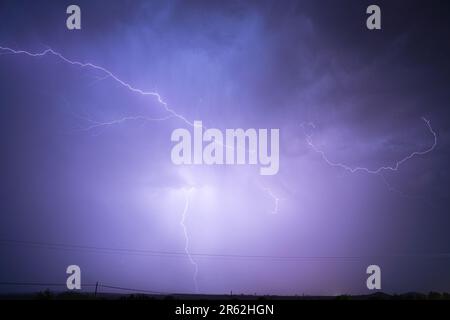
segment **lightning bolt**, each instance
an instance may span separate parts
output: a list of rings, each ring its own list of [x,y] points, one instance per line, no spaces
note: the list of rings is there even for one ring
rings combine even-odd
[[[384,171],[398,171],[402,164],[415,157],[427,154],[433,151],[437,145],[437,135],[431,125],[429,120],[424,117],[420,118],[425,122],[427,128],[433,137],[433,142],[430,147],[422,151],[415,151],[394,163],[396,164],[389,166],[382,166],[375,169],[371,169],[366,167],[352,167],[348,165],[330,160],[324,151],[315,146],[312,140],[312,134],[305,133],[307,143],[315,152],[319,154],[324,161],[330,166],[334,167],[338,167],[351,173],[364,172],[364,173],[378,175],[386,186],[389,191],[396,193],[405,198],[417,198],[423,200],[425,200],[421,197],[409,195],[399,190],[392,186],[383,174]],[[311,122],[307,123],[303,123],[300,125],[305,132],[307,127],[316,128],[315,124]]]
[[[130,116],[106,122],[101,122],[86,118],[84,119],[92,124],[85,128],[81,129],[83,132],[102,127],[115,125],[132,120],[163,121],[173,118],[177,118],[181,120],[190,127],[200,127],[207,129],[205,126],[199,126],[190,121],[184,116],[178,113],[167,105],[169,104],[164,101],[159,93],[151,91],[147,91],[134,87],[129,83],[121,79],[111,71],[101,66],[88,62],[82,62],[70,59],[58,52],[50,48],[40,52],[31,52],[24,50],[17,50],[7,47],[0,46],[0,51],[11,54],[24,55],[31,57],[42,57],[48,55],[52,55],[69,64],[81,67],[82,68],[88,68],[102,72],[105,75],[96,79],[96,82],[110,78],[119,84],[132,92],[145,96],[151,96],[155,97],[159,104],[162,105],[166,112],[170,113],[170,116],[158,118],[153,118],[142,116]],[[235,150],[235,147],[215,141],[216,144],[230,149]],[[252,153],[256,153],[256,150],[249,149],[249,150],[244,149],[245,152]],[[242,149],[240,146],[238,149]]]
[[[102,122],[79,116],[76,116],[91,124],[79,131],[89,131],[115,125],[121,124],[128,121],[164,121],[172,118],[176,118],[182,121],[190,127],[194,127],[198,126],[168,106],[159,93],[151,91],[147,91],[134,87],[129,83],[121,79],[111,71],[106,68],[90,62],[82,62],[70,59],[66,57],[62,54],[50,48],[40,52],[32,52],[24,50],[18,50],[7,47],[0,46],[1,54],[8,54],[23,55],[35,58],[43,57],[48,55],[53,56],[68,64],[88,69],[99,71],[105,74],[101,77],[97,77],[91,85],[107,79],[111,79],[123,87],[134,93],[144,96],[153,96],[157,101],[165,110],[168,114],[166,117],[154,118],[138,115],[139,116],[128,116],[110,121]],[[180,224],[183,230],[185,241],[185,250],[190,262],[194,267],[194,273],[193,278],[195,286],[196,292],[198,292],[198,285],[197,281],[198,269],[198,265],[193,258],[189,251],[189,238],[185,221],[189,207],[190,193],[191,190],[184,192],[186,193],[185,206],[181,219]],[[235,149],[235,147],[215,141],[213,142],[226,148]],[[275,210],[278,210],[278,200],[276,200],[276,206]],[[253,153],[257,150],[245,150],[249,152]],[[207,129],[203,124],[201,127]],[[242,147],[238,146],[239,150]]]
[[[187,230],[186,224],[185,223],[187,215],[189,208],[190,200],[190,196],[192,189],[188,189],[190,190],[184,190],[185,196],[185,204],[183,212],[181,217],[180,224],[183,230],[184,235],[185,239],[185,246],[184,250],[191,264],[193,265],[194,269],[193,280],[196,292],[198,293],[199,292],[197,279],[198,271],[198,265],[190,253],[189,248],[189,236]]]
[[[319,154],[324,161],[329,165],[333,167],[338,167],[348,171],[352,173],[360,172],[364,172],[370,174],[379,174],[384,171],[398,171],[401,165],[413,158],[419,156],[424,155],[433,151],[437,145],[437,134],[433,129],[431,125],[429,120],[424,117],[420,118],[424,121],[429,131],[433,136],[433,142],[431,146],[425,150],[421,151],[415,151],[411,153],[405,157],[395,162],[395,164],[390,166],[382,166],[376,169],[372,169],[365,167],[352,167],[345,164],[344,163],[334,162],[328,158],[324,151],[315,146],[312,140],[312,135],[306,135],[306,140],[308,144],[315,152]],[[306,124],[315,128],[314,124],[310,123]],[[305,128],[305,124],[301,124],[302,127]]]
[[[0,46],[1,51],[11,54],[25,55],[31,57],[42,57],[48,55],[52,55],[69,64],[85,68],[90,68],[102,72],[106,75],[99,79],[100,81],[109,77],[122,86],[135,93],[145,96],[154,96],[157,100],[171,116],[160,118],[152,118],[140,116],[132,117],[127,117],[107,122],[98,122],[91,120],[88,121],[94,124],[86,128],[88,130],[102,126],[108,126],[121,123],[130,120],[136,120],[140,119],[150,121],[163,121],[174,117],[179,119],[193,128],[194,124],[185,117],[168,106],[167,102],[164,101],[159,93],[151,91],[146,91],[137,88],[125,81],[121,79],[109,70],[101,66],[88,62],[87,63],[69,59],[60,53],[50,48],[40,52],[35,53],[24,50],[17,50],[7,47]],[[423,151],[415,151],[404,158],[398,161],[392,166],[383,166],[376,169],[371,169],[364,167],[352,167],[345,164],[331,161],[326,155],[325,152],[316,147],[312,141],[312,136],[308,134],[306,139],[307,143],[316,153],[320,154],[323,160],[329,165],[335,167],[339,167],[352,173],[362,171],[371,174],[378,174],[384,170],[397,171],[403,163],[417,156],[424,155],[434,150],[437,144],[437,136],[430,124],[430,121],[423,117],[421,118],[426,124],[429,130],[434,137],[434,141],[431,147]],[[314,124],[311,122],[306,124],[315,128]],[[224,144],[223,146],[233,148]],[[303,129],[306,125],[302,124]],[[255,152],[253,149],[249,152]]]
[[[145,96],[150,96],[155,97],[157,101],[165,110],[169,115],[165,117],[157,118],[153,118],[142,116],[130,116],[106,122],[101,122],[86,118],[83,119],[92,124],[89,126],[81,130],[87,131],[107,126],[111,126],[123,123],[127,121],[135,121],[139,120],[148,121],[163,121],[173,118],[177,118],[193,128],[194,123],[190,122],[187,118],[170,108],[167,103],[164,101],[159,93],[150,91],[145,91],[134,87],[130,84],[122,80],[111,71],[101,66],[88,62],[88,63],[72,60],[67,58],[60,53],[50,48],[38,53],[34,53],[23,50],[15,50],[11,48],[0,46],[1,51],[11,54],[25,55],[31,57],[42,57],[48,55],[54,56],[66,63],[84,68],[88,68],[103,72],[105,77],[101,77],[95,80],[100,81],[110,78],[130,91]],[[196,292],[198,292],[197,273],[198,275],[198,265],[192,257],[189,251],[189,238],[185,222],[189,206],[190,191],[185,191],[186,200],[180,223],[182,227],[185,239],[185,250],[190,262],[194,267],[194,273],[193,278]]]
[[[153,97],[163,108],[168,114],[166,117],[156,118],[141,116],[129,116],[105,122],[101,122],[89,119],[84,119],[91,124],[82,130],[88,131],[101,128],[120,124],[129,121],[163,121],[175,118],[180,120],[190,127],[195,127],[194,123],[190,121],[184,116],[178,113],[167,104],[163,99],[159,93],[140,89],[121,79],[108,69],[90,62],[82,62],[70,59],[58,52],[50,48],[40,52],[31,52],[23,50],[17,50],[7,47],[0,46],[0,51],[4,54],[10,54],[23,55],[35,58],[47,56],[53,56],[66,63],[72,65],[87,69],[99,71],[105,76],[97,78],[96,81],[102,81],[106,79],[111,79],[126,89],[132,92],[140,95]],[[306,139],[307,143],[329,166],[341,168],[352,173],[363,172],[370,174],[380,175],[389,188],[393,189],[382,175],[382,171],[398,171],[399,167],[412,158],[426,154],[433,151],[437,145],[437,136],[432,127],[429,120],[422,118],[431,134],[433,135],[434,141],[430,148],[422,151],[415,151],[403,158],[395,162],[395,164],[390,166],[383,166],[375,169],[371,169],[366,167],[352,167],[348,165],[330,160],[324,151],[315,146],[312,140],[312,135],[306,135]],[[192,190],[185,190],[185,205],[180,222],[185,238],[185,252],[194,268],[193,280],[196,292],[198,292],[198,284],[197,280],[198,270],[198,265],[190,253],[189,248],[189,237],[186,225],[185,223],[190,203],[190,194]],[[279,210],[279,202],[283,199],[274,194],[270,188],[262,187],[262,190],[268,194],[274,201],[274,206],[271,214],[277,214]],[[302,127],[309,126],[314,129],[315,125],[312,123],[302,124]],[[214,142],[225,147],[234,149],[234,146]],[[249,150],[246,152],[257,152],[254,150]]]
[[[99,71],[105,74],[105,76],[97,80],[100,81],[109,78],[132,92],[145,96],[151,96],[155,97],[157,101],[165,110],[168,113],[173,117],[180,119],[189,126],[193,126],[193,123],[183,116],[168,106],[168,103],[164,101],[159,93],[151,91],[147,91],[136,88],[127,82],[121,79],[109,70],[101,66],[88,62],[87,63],[69,59],[60,53],[49,48],[41,52],[35,53],[23,50],[17,50],[7,47],[0,46],[0,50],[10,54],[25,55],[31,57],[41,57],[51,55],[56,57],[68,64]],[[123,119],[114,121],[116,124],[128,120],[132,120],[132,117],[128,117]],[[148,118],[149,120],[156,121],[161,119],[154,119]],[[104,123],[106,125],[111,125],[111,123]],[[98,123],[97,127],[101,125],[102,123]],[[166,121],[166,118],[162,119]]]
[[[169,107],[167,102],[164,101],[159,93],[151,91],[147,91],[134,87],[129,83],[121,79],[111,71],[101,66],[88,62],[82,62],[70,59],[58,52],[50,48],[40,52],[31,52],[24,50],[17,50],[7,47],[0,46],[0,51],[11,54],[24,55],[31,57],[42,57],[48,55],[52,55],[69,64],[81,67],[82,68],[88,68],[102,72],[105,75],[96,79],[96,82],[110,78],[119,84],[132,92],[145,96],[154,96],[158,102],[170,115],[166,117],[157,118],[153,118],[142,116],[130,116],[106,122],[101,122],[86,118],[84,119],[92,124],[81,131],[87,131],[104,126],[110,126],[119,124],[131,120],[164,121],[173,118],[177,118],[181,120],[190,127],[200,127],[207,129],[205,126],[199,126],[190,121],[184,116],[178,113],[173,109]],[[234,146],[230,146],[216,141],[216,143],[226,148],[235,149]],[[246,150],[246,152],[253,153],[257,150],[250,150]]]

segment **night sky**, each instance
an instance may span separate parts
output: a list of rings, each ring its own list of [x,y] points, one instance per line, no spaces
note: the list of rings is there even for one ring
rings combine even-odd
[[[187,1],[46,1],[0,0],[0,282],[37,282],[65,284],[67,265],[80,265],[83,284],[95,283],[165,292],[286,294],[347,294],[370,293],[366,286],[366,268],[373,263],[382,267],[382,291],[390,293],[416,291],[450,291],[450,171],[450,123],[450,5],[448,1]],[[280,128],[280,168],[277,175],[260,176],[258,166],[175,166],[171,160],[171,132],[178,128],[194,129],[188,124],[198,119],[208,128]],[[366,7],[372,3],[381,6],[382,30],[369,31],[366,27]],[[66,7],[78,3],[82,12],[82,30],[69,31],[66,27]],[[0,292],[36,291],[42,288],[1,284]]]

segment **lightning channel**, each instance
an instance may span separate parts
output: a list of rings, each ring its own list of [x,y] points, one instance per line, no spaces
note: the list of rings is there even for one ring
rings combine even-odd
[[[99,65],[89,62],[83,62],[70,59],[59,52],[49,48],[40,52],[32,52],[24,50],[18,50],[7,47],[0,46],[1,54],[7,54],[24,55],[29,57],[36,58],[47,56],[53,56],[68,64],[82,68],[99,71],[104,74],[89,85],[93,85],[97,82],[110,79],[132,92],[144,96],[151,96],[155,98],[160,105],[164,108],[168,115],[164,117],[154,118],[140,115],[136,116],[128,116],[108,121],[97,121],[86,117],[76,116],[90,124],[77,131],[89,131],[97,129],[100,130],[106,127],[117,125],[130,121],[163,121],[175,118],[179,119],[189,126],[194,128],[200,125],[190,121],[184,116],[178,113],[173,109],[167,103],[158,92],[144,90],[137,88],[125,81],[108,69]],[[185,241],[185,251],[194,269],[193,279],[196,292],[198,292],[198,284],[197,280],[198,270],[198,265],[190,253],[189,248],[189,236],[185,222],[190,204],[190,194],[191,190],[187,190],[185,196],[185,206],[181,218],[180,224],[183,230]],[[214,140],[217,145],[234,150],[235,147]],[[278,212],[278,199],[275,197],[275,207],[274,212]],[[253,153],[257,150],[247,150],[244,148],[245,152]],[[208,128],[202,125],[200,127],[206,129]],[[242,149],[238,145],[237,149]]]
[[[312,149],[314,151],[320,155],[321,157],[329,166],[341,168],[352,173],[363,172],[370,174],[379,174],[385,171],[398,171],[401,165],[413,158],[419,156],[425,155],[431,152],[436,148],[437,144],[437,134],[433,129],[431,125],[429,120],[424,117],[420,118],[425,122],[427,128],[433,137],[433,142],[430,147],[424,150],[420,151],[415,151],[401,159],[396,161],[393,165],[382,166],[375,169],[371,169],[366,167],[359,167],[361,166],[352,167],[343,163],[331,161],[324,151],[320,149],[313,143],[312,138],[312,134],[306,134],[306,139],[307,143]],[[305,129],[306,125],[310,126],[315,129],[315,125],[313,123],[301,124],[301,127]]]
[[[178,113],[173,109],[169,107],[168,103],[163,99],[159,93],[152,91],[147,91],[134,87],[129,83],[121,79],[111,71],[104,67],[88,62],[82,62],[69,59],[62,54],[50,48],[40,52],[32,52],[24,50],[18,50],[7,47],[0,46],[0,51],[2,51],[10,54],[25,55],[31,57],[42,57],[48,55],[52,55],[69,64],[81,67],[82,68],[88,68],[102,72],[105,75],[96,79],[94,83],[100,81],[110,78],[111,79],[132,92],[145,96],[154,96],[158,102],[170,115],[166,117],[154,118],[142,116],[126,117],[104,122],[84,118],[85,120],[92,124],[80,130],[83,131],[87,131],[105,126],[105,127],[119,124],[128,121],[134,120],[157,121],[164,121],[173,118],[177,118],[181,120],[190,127],[199,127],[184,116]],[[236,147],[215,141],[216,144],[223,147],[234,150]],[[250,153],[256,153],[256,150],[242,148],[244,151]],[[208,128],[202,125],[203,130]],[[237,149],[242,149],[238,145]]]
[[[190,190],[184,190],[185,196],[185,204],[183,212],[181,217],[180,224],[183,230],[184,235],[185,239],[185,246],[184,250],[190,262],[194,268],[193,279],[195,290],[198,294],[199,291],[198,286],[197,275],[198,277],[198,265],[196,261],[195,261],[190,253],[189,249],[189,245],[190,241],[188,233],[186,224],[185,224],[190,203],[190,196],[192,189],[188,189]]]
[[[82,62],[70,59],[66,57],[60,53],[50,48],[40,52],[31,52],[24,50],[17,50],[7,47],[0,46],[0,50],[7,53],[11,54],[24,55],[35,58],[50,55],[54,56],[66,63],[84,68],[88,68],[94,70],[102,72],[105,76],[98,79],[100,81],[109,78],[132,92],[139,94],[143,96],[153,96],[157,101],[171,116],[177,118],[181,120],[188,125],[192,127],[194,124],[185,117],[169,107],[168,103],[164,101],[159,93],[152,91],[147,91],[137,88],[133,86],[129,83],[121,79],[111,71],[101,66],[88,62]],[[159,119],[153,120],[155,121]]]

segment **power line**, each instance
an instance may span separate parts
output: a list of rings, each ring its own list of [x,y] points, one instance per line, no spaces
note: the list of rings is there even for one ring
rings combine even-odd
[[[358,256],[299,256],[256,255],[227,254],[207,253],[190,253],[190,255],[199,258],[243,259],[266,260],[294,261],[309,260],[355,260],[383,258],[419,258],[442,259],[446,259],[450,258],[450,253],[413,254],[370,255]],[[189,258],[185,252],[177,251],[162,251],[135,249],[117,248],[79,245],[31,241],[0,239],[0,244],[5,244],[24,245],[40,247],[51,249],[66,250],[74,250],[89,251],[97,253],[104,253],[149,256],[162,257],[179,258]]]
[[[94,287],[111,289],[130,292],[139,293],[157,294],[162,295],[181,294],[183,293],[173,293],[158,291],[144,289],[132,288],[105,284],[99,283],[94,284],[82,284],[83,289],[84,287],[92,288]],[[29,286],[36,287],[34,286],[41,287],[67,287],[67,285],[62,283],[56,283],[34,282],[28,282],[6,281],[0,282],[0,286]],[[112,293],[110,292],[102,292],[105,293]]]
[[[167,295],[171,293],[157,291],[145,290],[141,289],[129,288],[114,286],[99,284],[99,287],[113,289],[125,291],[139,292],[144,293],[156,294]]]

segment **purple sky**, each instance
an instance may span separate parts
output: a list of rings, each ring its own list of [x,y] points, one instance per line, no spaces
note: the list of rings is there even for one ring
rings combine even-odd
[[[65,269],[70,263],[81,266],[83,283],[101,283],[166,292],[224,293],[303,294],[369,293],[365,285],[367,265],[378,264],[382,269],[382,287],[385,292],[426,291],[450,291],[449,145],[450,11],[446,1],[377,1],[382,10],[382,30],[373,32],[365,28],[367,1],[77,1],[82,10],[82,31],[68,31],[65,27],[67,1],[14,1],[0,1],[0,47],[40,54],[49,47],[71,61],[89,62],[110,71],[117,79],[98,69],[73,65],[51,53],[36,57],[0,49],[0,144],[1,148],[0,281],[65,283]],[[174,166],[170,160],[171,134],[175,128],[193,129],[177,117],[160,121],[143,120],[171,116],[156,97],[133,92],[120,81],[146,92],[158,92],[170,108],[190,121],[199,120],[208,128],[280,128],[280,170],[276,176],[261,176],[256,166]],[[322,150],[330,162],[373,170],[393,165],[413,152],[430,149],[435,138],[421,117],[428,119],[437,137],[437,146],[427,154],[415,156],[401,164],[398,171],[385,170],[376,175],[361,171],[352,173],[340,166],[330,166],[317,150]],[[0,292],[32,290],[24,287],[0,286]],[[316,150],[306,142],[310,136]]]

